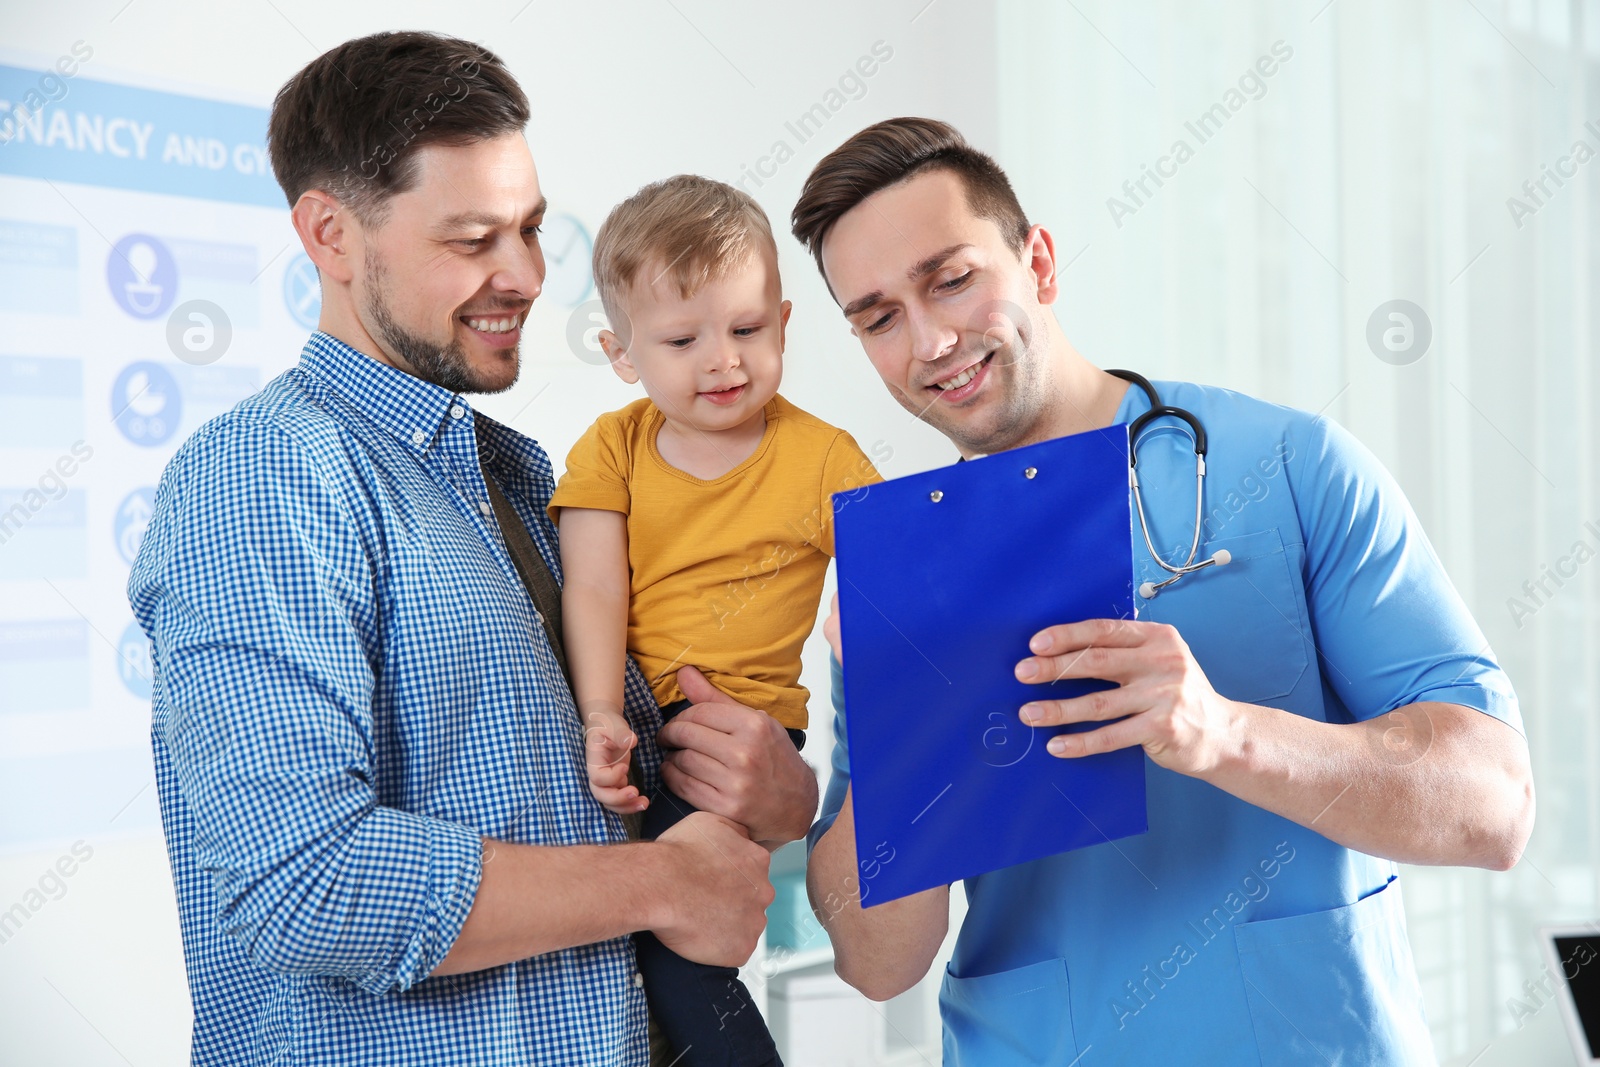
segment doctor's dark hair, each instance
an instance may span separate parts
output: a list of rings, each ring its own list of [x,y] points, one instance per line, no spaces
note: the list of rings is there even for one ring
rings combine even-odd
[[[528,98],[497,55],[474,43],[439,34],[409,31],[380,33],[346,42],[318,57],[288,80],[276,95],[269,121],[267,143],[273,171],[292,207],[308,189],[320,189],[338,198],[367,224],[381,224],[387,199],[410,188],[416,180],[416,149],[431,144],[464,145],[523,130],[530,116]]]
[[[1031,228],[1007,177],[992,157],[972,147],[952,125],[930,118],[903,117],[883,121],[861,130],[820,161],[807,178],[791,215],[792,233],[812,254],[821,272],[823,242],[839,218],[877,192],[928,171],[943,169],[956,174],[963,184],[969,208],[975,216],[992,221],[1019,254]]]

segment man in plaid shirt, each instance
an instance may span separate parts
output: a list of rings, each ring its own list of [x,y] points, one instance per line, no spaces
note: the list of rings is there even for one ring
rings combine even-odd
[[[128,590],[155,652],[153,747],[194,1007],[195,1064],[647,1064],[646,1011],[627,934],[646,929],[694,961],[737,966],[753,952],[772,893],[762,844],[802,837],[816,805],[816,781],[773,719],[713,697],[689,668],[685,687],[705,701],[661,731],[665,762],[651,742],[661,722],[644,680],[632,669],[627,692],[647,791],[660,779],[703,811],[654,842],[633,842],[587,790],[583,738],[559,646],[559,553],[545,512],[553,484],[549,460],[536,443],[475,411],[462,394],[504,391],[516,380],[521,327],[545,274],[538,233],[546,205],[522,131],[529,115],[526,97],[495,55],[471,43],[430,34],[396,32],[348,42],[319,57],[284,85],[273,107],[268,144],[299,235],[323,282],[322,318],[297,367],[193,435],[168,466]]]

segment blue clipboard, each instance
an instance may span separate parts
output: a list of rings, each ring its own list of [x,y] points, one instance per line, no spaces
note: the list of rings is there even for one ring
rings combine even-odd
[[[1029,699],[1072,697],[1112,685],[1083,679],[1031,686],[1015,680],[1014,665],[1029,654],[1028,639],[1045,626],[1093,618],[1134,617],[1127,426],[1119,424],[836,495],[834,501],[846,714],[862,904],[867,907],[954,881],[1147,830],[1144,753],[1139,747],[1070,760],[1053,757],[1044,749],[1050,736],[1091,726],[1034,728],[1019,721],[1019,710]]]

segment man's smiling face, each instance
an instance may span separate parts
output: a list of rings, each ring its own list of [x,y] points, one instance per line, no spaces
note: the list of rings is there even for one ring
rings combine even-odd
[[[961,179],[950,170],[934,169],[878,191],[838,218],[821,246],[824,273],[866,353],[891,393],[905,408],[946,435],[966,454],[989,453],[1013,447],[1027,439],[1054,402],[1046,353],[1045,304],[1055,298],[1054,276],[1043,283],[1032,267],[1037,227],[1019,253],[992,221],[973,215]]]
[[[388,363],[453,392],[493,393],[508,389],[517,378],[522,324],[541,287],[546,268],[537,233],[546,208],[526,140],[518,133],[461,145],[428,145],[417,150],[416,180],[410,188],[387,199],[377,225],[361,227],[363,264],[352,285],[358,317]]]

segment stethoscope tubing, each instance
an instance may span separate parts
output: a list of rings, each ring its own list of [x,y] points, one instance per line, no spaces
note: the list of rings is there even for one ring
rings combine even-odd
[[[1129,427],[1129,481],[1144,541],[1153,560],[1173,576],[1159,583],[1142,582],[1138,590],[1143,599],[1152,599],[1163,589],[1187,575],[1208,567],[1224,565],[1231,561],[1231,554],[1222,549],[1208,558],[1195,563],[1200,541],[1208,439],[1204,428],[1197,416],[1181,407],[1163,404],[1157,390],[1146,378],[1132,371],[1113,369],[1106,372],[1140,387],[1150,401],[1150,410],[1136,418]],[[1137,471],[1137,448],[1141,434],[1148,425],[1161,418],[1175,418],[1188,425],[1194,445],[1196,477],[1194,531],[1189,551],[1182,563],[1169,563],[1157,552],[1150,534]]]

